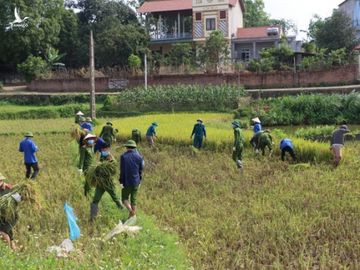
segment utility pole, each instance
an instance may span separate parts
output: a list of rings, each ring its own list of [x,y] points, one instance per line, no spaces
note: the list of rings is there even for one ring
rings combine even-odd
[[[96,118],[96,108],[95,89],[95,72],[94,53],[94,47],[93,32],[91,29],[90,34],[90,54],[89,52],[90,58],[90,102],[91,118],[94,119]]]
[[[147,76],[148,78],[147,62],[147,55],[145,52],[144,57],[144,74],[145,90],[149,89],[148,88],[148,80]]]

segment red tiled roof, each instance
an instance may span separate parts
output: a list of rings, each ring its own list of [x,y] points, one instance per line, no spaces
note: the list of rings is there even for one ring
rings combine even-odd
[[[250,38],[264,38],[268,37],[268,35],[267,30],[270,28],[278,28],[280,27],[268,26],[261,26],[259,27],[240,28],[237,29],[237,33],[236,38],[240,39],[245,38],[243,39]],[[280,33],[280,28],[279,30],[279,35]]]
[[[193,9],[192,8],[192,0],[149,0],[145,2],[144,2],[142,6],[138,9],[138,12],[143,13],[159,12],[168,11],[189,10]]]

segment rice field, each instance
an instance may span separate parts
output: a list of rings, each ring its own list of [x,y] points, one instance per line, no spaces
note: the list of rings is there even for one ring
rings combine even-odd
[[[119,236],[105,244],[100,239],[115,226],[119,219],[126,219],[127,211],[119,211],[106,194],[100,204],[100,214],[93,227],[88,224],[90,199],[83,197],[83,178],[78,175],[74,161],[74,146],[69,133],[74,119],[9,121],[0,121],[0,130],[9,132],[8,126],[15,135],[0,136],[6,142],[3,146],[4,155],[0,156],[0,172],[9,177],[9,182],[16,183],[23,181],[24,168],[21,154],[17,150],[22,133],[29,130],[40,133],[33,138],[40,148],[38,155],[41,172],[36,183],[32,183],[37,203],[22,202],[19,209],[20,218],[15,230],[15,237],[20,250],[15,254],[0,243],[0,269],[188,269],[356,269],[360,267],[360,180],[360,146],[355,143],[347,144],[344,163],[334,171],[328,161],[330,151],[328,144],[294,139],[295,144],[303,149],[302,155],[308,154],[322,162],[291,164],[280,162],[278,155],[271,158],[254,155],[249,147],[245,149],[244,170],[239,171],[231,159],[232,130],[230,124],[233,117],[229,114],[194,113],[190,114],[161,114],[111,120],[119,131],[118,142],[113,146],[112,153],[117,159],[124,150],[121,144],[130,137],[132,128],[139,128],[144,133],[153,120],[159,122],[158,133],[160,143],[155,151],[142,143],[139,148],[145,158],[146,166],[143,183],[139,195],[139,211],[138,224],[144,228],[136,237]],[[63,205],[66,200],[75,210],[83,235],[75,244],[76,252],[65,259],[57,259],[46,251],[47,247],[60,244],[68,235]],[[190,136],[194,123],[199,116],[207,126],[208,140],[204,151],[192,152]],[[276,149],[282,134],[282,130],[273,130]],[[247,141],[252,134],[252,130],[245,130]],[[103,123],[109,119],[99,119]],[[96,129],[99,133],[100,125]]]

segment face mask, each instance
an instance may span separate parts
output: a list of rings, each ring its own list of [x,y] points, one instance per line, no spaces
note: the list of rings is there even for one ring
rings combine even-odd
[[[88,140],[88,145],[93,145],[94,144],[94,140]]]
[[[106,151],[102,151],[101,154],[102,157],[107,157],[111,154],[110,153]]]

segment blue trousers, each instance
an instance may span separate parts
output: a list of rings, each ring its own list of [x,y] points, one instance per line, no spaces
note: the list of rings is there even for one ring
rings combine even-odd
[[[203,137],[201,136],[202,137],[198,136],[195,136],[194,138],[193,145],[195,148],[200,149],[202,147],[203,141]]]

